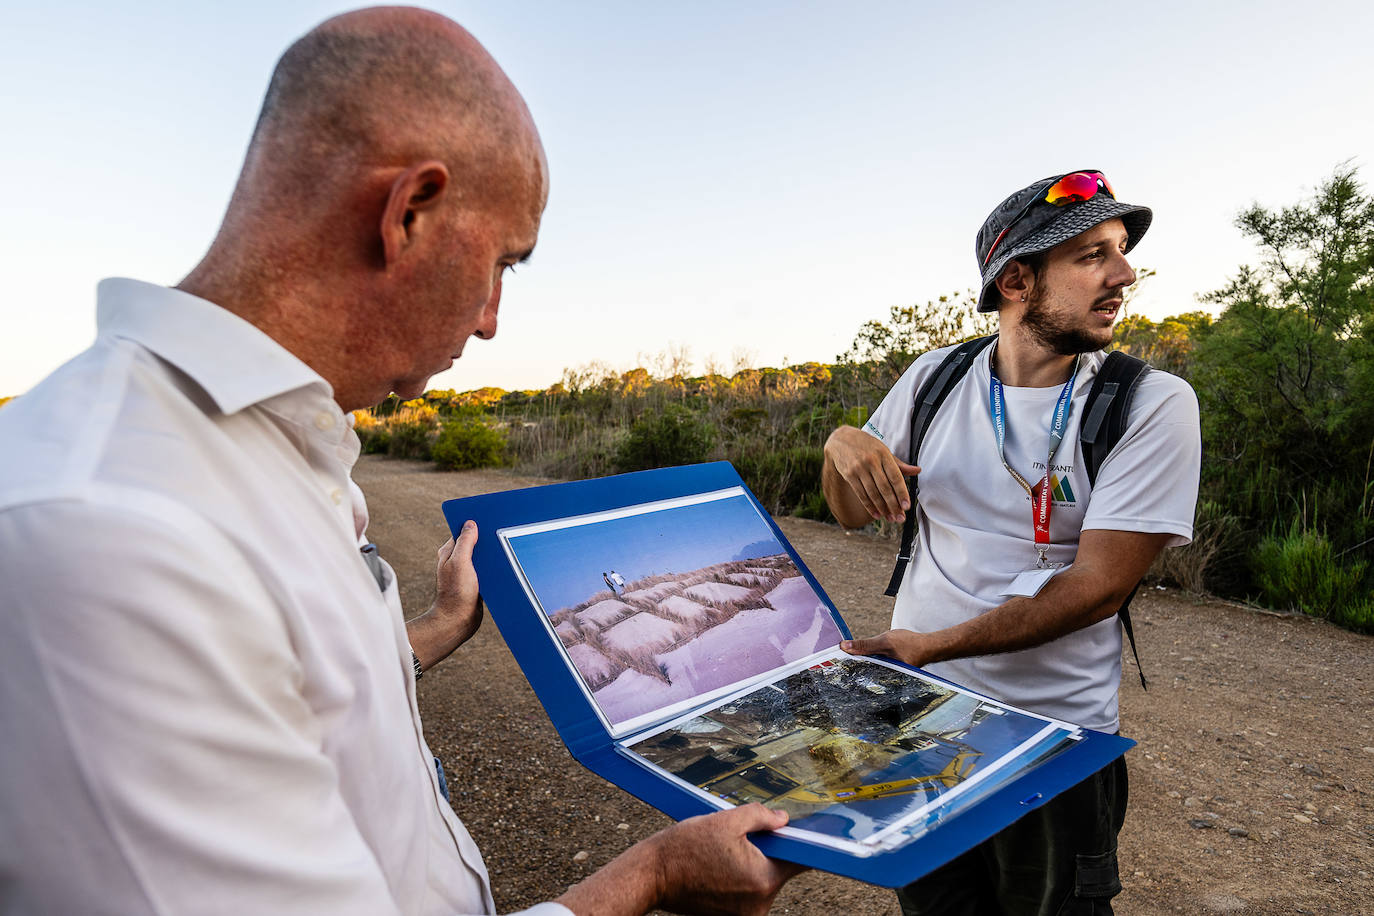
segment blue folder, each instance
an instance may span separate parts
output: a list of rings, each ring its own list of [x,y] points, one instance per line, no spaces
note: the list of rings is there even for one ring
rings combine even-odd
[[[624,755],[570,668],[559,644],[543,621],[543,613],[526,590],[517,569],[495,533],[501,529],[585,515],[740,487],[830,613],[845,638],[851,635],[843,619],[796,552],[729,463],[716,462],[489,494],[444,502],[443,511],[455,538],[466,520],[474,520],[482,533],[473,555],[485,602],[505,641],[570,752],[586,768],[677,820],[719,809],[682,784]],[[887,887],[900,887],[932,871],[1104,767],[1135,745],[1130,739],[1084,729],[1077,741],[982,794],[975,803],[898,846],[862,855],[796,838],[766,833],[752,839],[766,855]]]

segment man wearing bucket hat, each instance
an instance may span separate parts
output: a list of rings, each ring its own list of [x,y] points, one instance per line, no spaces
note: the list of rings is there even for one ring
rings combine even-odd
[[[986,219],[975,240],[982,282],[977,309],[999,312],[999,336],[976,353],[930,417],[916,456],[910,452],[917,395],[944,366],[951,347],[918,357],[863,428],[841,427],[826,442],[823,483],[831,511],[848,528],[916,513],[909,570],[901,559],[888,593],[896,596],[891,631],[844,645],[850,653],[892,656],[1009,703],[1089,728],[1117,732],[1122,640],[1116,615],[1161,549],[1190,541],[1201,459],[1197,402],[1187,382],[1159,370],[1145,373],[1130,393],[1123,435],[1090,475],[1080,439],[1086,404],[1133,272],[1126,257],[1151,225],[1151,210],[1119,202],[1102,172],[1085,170],[1045,178],[1007,197]],[[1128,799],[1124,760],[1120,760],[899,893],[904,913],[1111,913],[1110,898],[1119,892],[1115,846]]]

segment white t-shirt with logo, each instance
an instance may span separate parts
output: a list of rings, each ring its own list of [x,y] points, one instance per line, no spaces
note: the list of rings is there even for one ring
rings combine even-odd
[[[957,625],[1009,600],[1005,593],[1018,574],[1036,568],[1031,498],[1002,465],[989,412],[990,348],[984,349],[938,411],[923,441],[919,461],[919,533],[914,554],[896,599],[892,627],[931,632]],[[1201,448],[1197,399],[1186,381],[1158,369],[1146,373],[1135,390],[1126,433],[1100,467],[1096,486],[1090,488],[1078,436],[1086,399],[1105,354],[1100,352],[1081,357],[1064,439],[1051,463],[1052,508],[1048,560],[1069,565],[1074,561],[1081,529],[1099,529],[1172,534],[1169,547],[1190,543],[1199,478]],[[1019,651],[931,664],[930,672],[1023,708],[1095,729],[1117,731],[1121,628],[1115,616],[1042,645]],[[1062,389],[1005,387],[1006,462],[1034,486],[1044,477],[1051,418]],[[915,394],[951,348],[945,348],[922,355],[893,387],[864,428],[903,461],[910,460],[910,427]]]

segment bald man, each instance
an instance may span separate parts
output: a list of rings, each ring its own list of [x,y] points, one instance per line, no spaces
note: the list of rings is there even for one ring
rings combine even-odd
[[[0,911],[7,913],[492,913],[494,904],[481,856],[443,796],[416,710],[414,677],[465,641],[480,623],[471,523],[438,553],[439,600],[406,630],[392,571],[366,544],[367,508],[349,475],[359,447],[348,413],[394,393],[410,399],[461,354],[467,339],[495,334],[503,273],[533,250],[548,189],[545,156],[525,104],[498,66],[466,31],[435,13],[377,8],[335,17],[301,39],[280,59],[222,228],[204,259],[175,289],[116,279],[99,285],[97,341],[0,414],[0,722]],[[640,913],[651,910],[763,912],[793,868],[765,859],[745,835],[782,826],[786,816],[752,806],[680,823],[637,845],[537,913]]]

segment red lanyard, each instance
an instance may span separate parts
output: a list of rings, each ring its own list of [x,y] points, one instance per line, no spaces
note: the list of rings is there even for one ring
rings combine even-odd
[[[1006,461],[1005,444],[1007,424],[1003,386],[992,367],[995,350],[989,357],[990,384],[989,389],[989,409],[1002,465],[1031,498],[1035,549],[1038,555],[1037,568],[1048,568],[1054,566],[1046,559],[1050,542],[1050,522],[1052,510],[1052,489],[1049,482],[1052,460],[1064,438],[1064,432],[1071,409],[1071,398],[1081,357],[1076,357],[1072,373],[1060,392],[1051,422],[1049,448],[1044,477],[1035,488]]]

